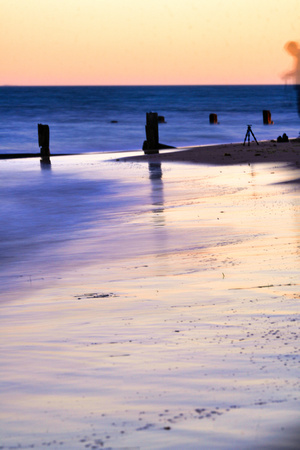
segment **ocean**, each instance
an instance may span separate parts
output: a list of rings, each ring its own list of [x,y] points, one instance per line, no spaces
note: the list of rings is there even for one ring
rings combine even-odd
[[[145,138],[146,112],[153,111],[165,117],[165,123],[159,125],[159,135],[161,143],[178,147],[224,143],[240,142],[244,140],[248,124],[252,124],[252,130],[258,140],[275,139],[284,133],[291,137],[298,137],[300,129],[300,121],[297,113],[295,89],[290,85],[251,85],[246,86],[153,86],[31,87],[0,87],[0,114],[1,118],[0,137],[0,154],[38,152],[37,123],[49,124],[50,130],[50,152],[57,154],[135,150],[141,149]],[[274,124],[269,126],[263,125],[262,114],[263,109],[270,110]],[[209,113],[216,113],[218,118],[219,125],[209,125]]]

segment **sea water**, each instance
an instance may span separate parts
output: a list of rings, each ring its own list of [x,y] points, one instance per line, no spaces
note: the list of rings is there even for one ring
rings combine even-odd
[[[293,86],[275,85],[249,86],[145,86],[43,87],[0,87],[0,153],[22,153],[38,151],[37,123],[49,124],[50,130],[50,151],[57,154],[133,150],[141,150],[145,136],[146,112],[152,111],[164,116],[166,122],[159,125],[159,142],[177,147],[236,142],[243,142],[249,123],[258,140],[275,139],[284,133],[291,137],[297,137],[300,129],[300,120],[297,113],[296,94]],[[274,124],[269,126],[263,125],[263,109],[270,110]],[[215,113],[218,117],[218,125],[209,125],[209,113]]]

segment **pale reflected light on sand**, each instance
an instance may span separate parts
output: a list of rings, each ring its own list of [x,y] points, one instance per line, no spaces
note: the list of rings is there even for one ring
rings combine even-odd
[[[149,178],[151,181],[151,194],[153,209],[153,219],[156,226],[164,226],[164,219],[163,215],[164,209],[163,181],[163,175],[161,165],[161,163],[150,163],[148,164],[149,168]]]
[[[294,425],[299,419],[299,355],[298,351],[299,287],[299,192],[297,183],[289,182],[300,177],[298,170],[281,163],[216,167],[164,163],[160,164],[108,162],[96,155],[53,158],[51,172],[42,171],[34,161],[17,161],[5,164],[2,179],[8,184],[5,200],[0,206],[7,214],[1,231],[7,237],[0,247],[7,264],[2,264],[1,331],[2,340],[0,385],[2,393],[2,445],[43,448],[131,448],[168,449],[221,448],[225,449],[274,448],[273,442],[288,442],[296,429]],[[17,224],[13,221],[16,210],[21,211]]]

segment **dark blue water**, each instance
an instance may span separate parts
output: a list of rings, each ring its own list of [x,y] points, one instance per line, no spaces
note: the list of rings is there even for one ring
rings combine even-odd
[[[141,149],[145,136],[145,112],[154,111],[165,117],[166,122],[159,127],[160,142],[176,146],[186,146],[221,143],[240,142],[244,140],[247,124],[251,124],[257,140],[272,139],[285,132],[289,137],[297,137],[300,129],[300,120],[297,113],[295,92],[292,86],[186,86],[108,87],[0,87],[0,153],[38,152],[37,123],[44,123],[50,125],[50,149],[52,153],[75,153],[86,152]],[[262,120],[262,109],[270,109],[274,125],[264,126]],[[210,112],[218,115],[219,125],[210,125],[208,119]]]

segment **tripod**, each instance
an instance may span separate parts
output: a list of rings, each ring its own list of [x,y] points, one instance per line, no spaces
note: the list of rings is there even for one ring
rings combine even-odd
[[[248,126],[246,133],[243,145],[245,146],[246,139],[248,138],[248,147],[250,144],[250,133],[251,133],[254,139],[257,144],[258,145],[259,145],[257,141],[251,128],[252,125],[248,125],[247,128]]]

